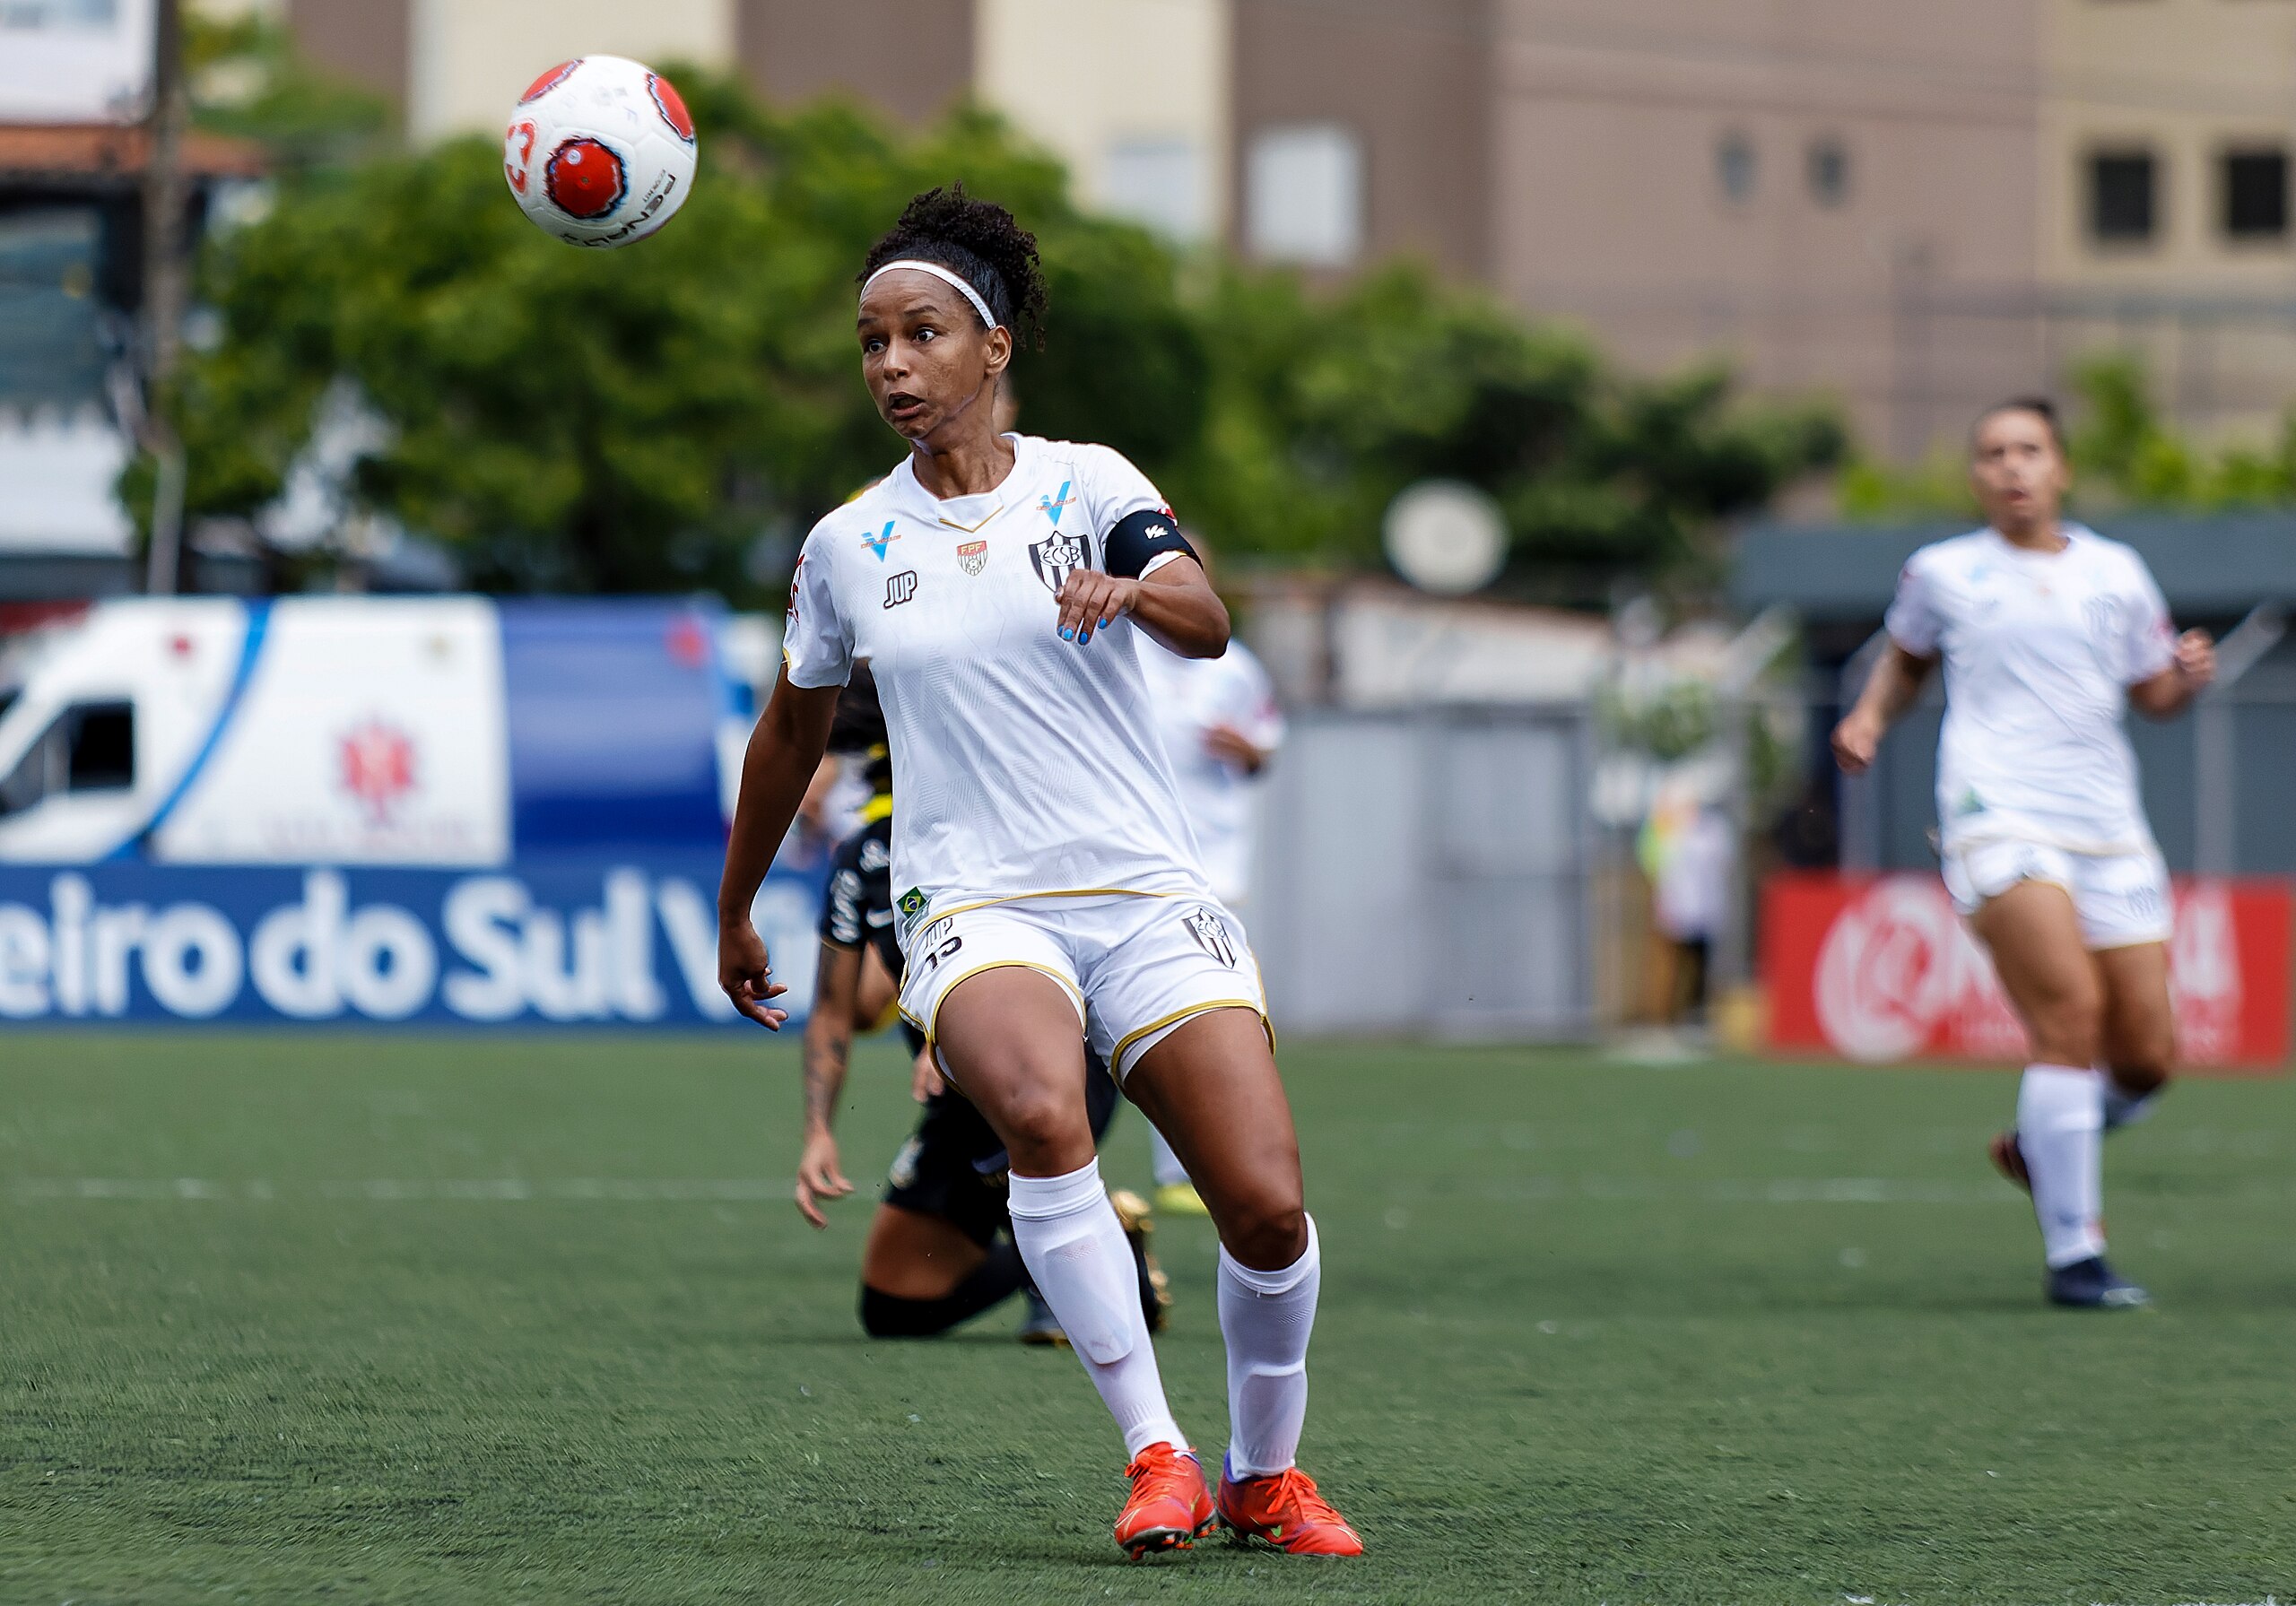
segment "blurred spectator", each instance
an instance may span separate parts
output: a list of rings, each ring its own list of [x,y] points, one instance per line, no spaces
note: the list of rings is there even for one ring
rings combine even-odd
[[[1652,884],[1655,926],[1670,947],[1667,984],[1663,994],[1665,1022],[1669,1025],[1704,1020],[1709,994],[1709,967],[1713,940],[1728,916],[1728,886],[1735,862],[1734,833],[1727,814],[1718,807],[1680,794],[1661,797],[1645,827],[1640,846],[1642,862]]]

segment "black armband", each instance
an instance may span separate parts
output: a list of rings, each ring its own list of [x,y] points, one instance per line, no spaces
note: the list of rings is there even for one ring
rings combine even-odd
[[[1178,522],[1168,510],[1144,510],[1124,517],[1109,533],[1104,543],[1105,571],[1118,577],[1137,578],[1158,555],[1165,553],[1179,553],[1194,558],[1194,552],[1179,532]]]

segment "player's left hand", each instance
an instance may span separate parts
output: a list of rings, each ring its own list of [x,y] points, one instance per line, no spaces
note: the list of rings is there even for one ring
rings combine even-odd
[[[1135,610],[1141,582],[1093,570],[1079,569],[1072,571],[1058,595],[1057,627],[1063,640],[1074,640],[1079,646],[1088,643],[1096,630]]]
[[[945,1090],[945,1082],[935,1063],[934,1049],[929,1045],[917,1055],[912,1066],[912,1098],[918,1103],[924,1104]]]
[[[1210,756],[1248,775],[1256,775],[1266,761],[1266,754],[1241,732],[1225,724],[1215,724],[1205,728],[1203,738],[1204,747]]]
[[[2213,638],[2207,631],[2196,629],[2184,632],[2177,642],[2174,666],[2179,678],[2189,690],[2196,692],[2210,685],[2216,674],[2216,652]]]
[[[770,959],[766,946],[750,920],[721,924],[719,939],[718,983],[738,1013],[776,1032],[787,1019],[787,1011],[768,1002],[789,990],[785,985],[770,982]]]

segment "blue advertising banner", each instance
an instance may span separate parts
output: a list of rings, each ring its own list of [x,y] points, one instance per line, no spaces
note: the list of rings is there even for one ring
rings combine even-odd
[[[688,1028],[740,1022],[716,985],[718,856],[697,853],[467,871],[311,867],[180,867],[144,864],[0,867],[0,1021],[50,1025],[144,1022],[409,1024],[478,1027],[578,1023]],[[752,907],[796,1024],[813,993],[824,865],[808,873],[776,870]]]

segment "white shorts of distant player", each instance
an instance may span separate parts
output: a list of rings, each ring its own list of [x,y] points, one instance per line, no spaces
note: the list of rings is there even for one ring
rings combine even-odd
[[[1230,1007],[1250,1008],[1266,1026],[1266,1003],[1257,964],[1235,915],[1213,899],[1126,894],[1020,898],[960,907],[935,916],[909,936],[900,1012],[937,1043],[936,1012],[958,983],[988,969],[1017,966],[1041,971],[1058,983],[1075,1006],[1089,1046],[1102,1055],[1120,1084],[1143,1055],[1197,1013]]]
[[[2021,881],[2037,881],[2062,887],[2073,901],[2086,947],[2092,951],[2168,941],[2172,928],[2168,870],[2157,849],[2097,853],[2074,851],[2052,844],[2012,838],[1975,841],[1947,848],[1944,859],[1944,880],[1957,912],[1965,918]]]

